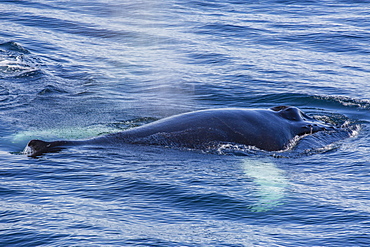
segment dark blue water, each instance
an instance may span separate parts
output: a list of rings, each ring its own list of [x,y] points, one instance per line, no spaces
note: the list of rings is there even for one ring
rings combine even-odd
[[[0,2],[0,197],[0,246],[367,246],[370,241],[370,164],[369,159],[370,127],[370,1],[283,1],[277,0],[255,1],[219,0],[209,1],[137,1],[85,0],[71,1],[16,0]],[[119,131],[171,115],[201,109],[225,107],[266,108],[282,104],[297,106],[310,115],[337,124],[351,126],[351,138],[322,135],[301,140],[296,147],[284,152],[239,152],[238,147],[226,147],[213,153],[157,147],[134,146],[116,147],[75,147],[33,159],[21,153],[27,142],[34,138],[49,140],[86,138]]]

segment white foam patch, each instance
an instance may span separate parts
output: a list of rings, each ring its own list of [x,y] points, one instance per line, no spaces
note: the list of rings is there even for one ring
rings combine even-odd
[[[259,200],[252,206],[252,210],[259,212],[263,211],[267,211],[273,208],[282,203],[282,199],[283,199],[289,182],[284,175],[285,172],[277,167],[271,160],[267,159],[253,159],[249,158],[243,160],[242,166],[246,175],[251,178],[257,186],[256,191],[256,196]]]
[[[39,70],[38,69],[37,65],[29,61],[28,62],[24,60],[24,58],[20,55],[18,56],[0,56],[0,73],[2,73],[8,75],[15,75],[27,72],[31,72]]]

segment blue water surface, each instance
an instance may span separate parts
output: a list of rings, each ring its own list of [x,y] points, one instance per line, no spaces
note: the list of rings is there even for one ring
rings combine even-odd
[[[0,177],[0,246],[367,246],[370,241],[370,164],[369,160],[370,126],[370,2],[345,0],[304,1],[274,0],[258,1],[220,0],[204,1],[154,0],[126,1],[108,0],[86,1],[9,0],[0,2]],[[233,146],[225,146],[211,152],[148,146],[88,147],[74,147],[33,159],[21,153],[29,140],[36,138],[47,140],[88,138],[120,131],[172,115],[200,109],[227,107],[268,108],[278,105],[295,105],[315,118],[351,128],[350,137],[321,135],[304,138],[293,147],[282,152],[266,152]]]

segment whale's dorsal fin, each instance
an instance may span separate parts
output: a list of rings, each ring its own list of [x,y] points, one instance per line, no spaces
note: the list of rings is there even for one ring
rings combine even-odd
[[[63,144],[60,142],[48,142],[40,140],[31,140],[27,145],[24,150],[23,153],[30,157],[36,157],[41,155],[45,153],[56,152],[60,151],[63,148],[57,145]]]

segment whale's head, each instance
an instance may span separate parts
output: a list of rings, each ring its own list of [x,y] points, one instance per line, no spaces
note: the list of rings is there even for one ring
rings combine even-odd
[[[334,130],[335,126],[330,125],[323,122],[315,119],[309,116],[296,107],[291,106],[287,106],[283,105],[285,106],[278,106],[270,108],[272,110],[281,117],[289,121],[294,128],[296,132],[295,134],[299,135],[310,134],[320,131],[330,130]]]

